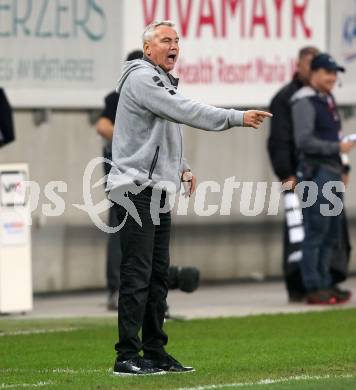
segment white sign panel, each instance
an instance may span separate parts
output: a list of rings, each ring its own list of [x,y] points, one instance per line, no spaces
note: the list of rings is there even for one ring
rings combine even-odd
[[[338,62],[346,68],[346,74],[340,74],[341,88],[337,88],[336,92],[336,96],[339,104],[356,104],[356,44],[356,0],[344,0],[340,1],[331,1],[330,24],[330,51]]]
[[[28,243],[28,227],[25,222],[23,217],[14,210],[7,210],[2,209],[0,217],[0,233],[1,241],[0,245],[5,246],[9,246],[24,245]]]
[[[0,85],[6,88],[12,104],[16,107],[97,107],[103,104],[103,96],[114,88],[119,75],[122,61],[121,44],[121,22],[122,18],[121,7],[121,0],[0,0],[0,46],[1,50],[0,67]]]
[[[304,45],[315,45],[324,51],[326,46],[326,0],[124,0],[124,51],[141,44],[140,38],[145,25],[154,20],[170,19],[174,21],[181,39],[181,49],[180,60],[176,67],[176,73],[180,77],[182,91],[190,97],[220,106],[242,106],[259,105],[266,106],[275,91],[290,80],[295,69],[295,60],[298,50]]]
[[[26,179],[26,173],[21,171],[6,171],[0,173],[0,184],[1,190],[0,195],[1,205],[2,207],[11,206],[15,206],[19,205],[24,206],[26,203],[26,186],[24,182]]]

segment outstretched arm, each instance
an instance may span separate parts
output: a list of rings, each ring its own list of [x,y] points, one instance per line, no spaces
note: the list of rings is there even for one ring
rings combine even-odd
[[[218,108],[189,99],[178,92],[171,86],[167,85],[160,77],[143,71],[137,70],[134,75],[129,80],[133,92],[137,101],[149,110],[158,116],[173,122],[185,124],[192,127],[210,131],[222,131],[237,126],[242,126],[258,128],[265,118],[271,116],[271,114],[258,110],[242,111],[231,109]]]

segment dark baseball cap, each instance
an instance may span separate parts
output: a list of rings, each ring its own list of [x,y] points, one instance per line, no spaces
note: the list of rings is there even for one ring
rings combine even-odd
[[[326,53],[323,53],[316,55],[313,59],[310,66],[311,70],[315,70],[320,69],[320,68],[329,70],[345,72],[345,68],[339,65],[332,56]]]

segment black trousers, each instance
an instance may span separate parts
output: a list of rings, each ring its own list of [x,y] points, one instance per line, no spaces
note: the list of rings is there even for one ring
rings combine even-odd
[[[120,280],[120,265],[122,256],[120,240],[120,232],[108,234],[106,254],[106,273],[107,287],[110,293],[113,293],[119,290]],[[109,211],[109,226],[114,227],[118,226],[117,214],[115,208],[111,207]]]
[[[152,209],[151,203],[152,189],[147,188],[137,195],[129,194],[130,200],[134,203],[142,223],[142,227],[129,215],[120,233],[122,254],[120,273],[119,304],[118,316],[119,340],[115,347],[119,360],[127,360],[138,356],[142,349],[146,358],[159,358],[166,354],[164,347],[169,339],[163,330],[163,326],[166,307],[166,300],[168,289],[169,249],[171,218],[170,212],[160,213],[158,226],[153,223],[150,209]],[[115,205],[119,222],[124,220],[127,211],[119,205]],[[163,208],[166,195],[164,191],[157,203]],[[142,339],[139,338],[139,333],[142,328]]]
[[[108,234],[106,251],[106,273],[107,287],[109,292],[113,293],[119,290],[120,280],[120,266],[122,255],[121,251],[120,238],[120,232]],[[118,226],[117,213],[114,207],[109,208],[109,226],[114,227]],[[103,157],[111,161],[112,159],[112,154],[106,149],[108,148],[104,148],[103,153]],[[110,173],[111,166],[109,163],[104,162],[104,172],[106,176]],[[106,182],[105,185],[106,188]]]

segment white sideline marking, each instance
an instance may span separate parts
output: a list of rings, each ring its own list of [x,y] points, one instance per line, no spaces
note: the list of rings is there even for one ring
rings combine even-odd
[[[21,330],[10,332],[1,332],[0,330],[0,337],[9,336],[25,335],[42,334],[50,333],[65,332],[70,332],[75,331],[81,329],[79,328],[55,328],[51,329],[37,329]]]
[[[291,381],[314,380],[319,380],[335,378],[335,379],[348,378],[352,378],[356,375],[346,374],[344,375],[340,375],[334,376],[330,375],[320,376],[307,376],[309,375],[296,376],[274,379],[268,378],[255,382],[246,382],[226,384],[213,385],[207,385],[192,387],[186,387],[175,389],[178,390],[209,390],[227,388],[232,388],[253,386],[260,385],[266,385],[285,382]]]
[[[40,371],[43,373],[55,373],[74,374],[84,374],[97,373],[108,372],[112,370],[110,369],[82,369],[76,370],[69,368],[56,368],[52,369],[44,369]]]
[[[36,388],[51,385],[55,384],[52,382],[37,382],[39,383],[27,384],[0,384],[0,389],[4,389],[19,388]]]
[[[13,368],[8,368],[6,369],[0,369],[0,373],[7,373],[11,374],[20,373],[26,373],[49,374],[74,374],[72,375],[81,374],[100,373],[111,372],[113,368],[103,369],[81,369],[77,370],[69,368],[51,368],[53,369],[46,368],[38,370],[29,369]]]

